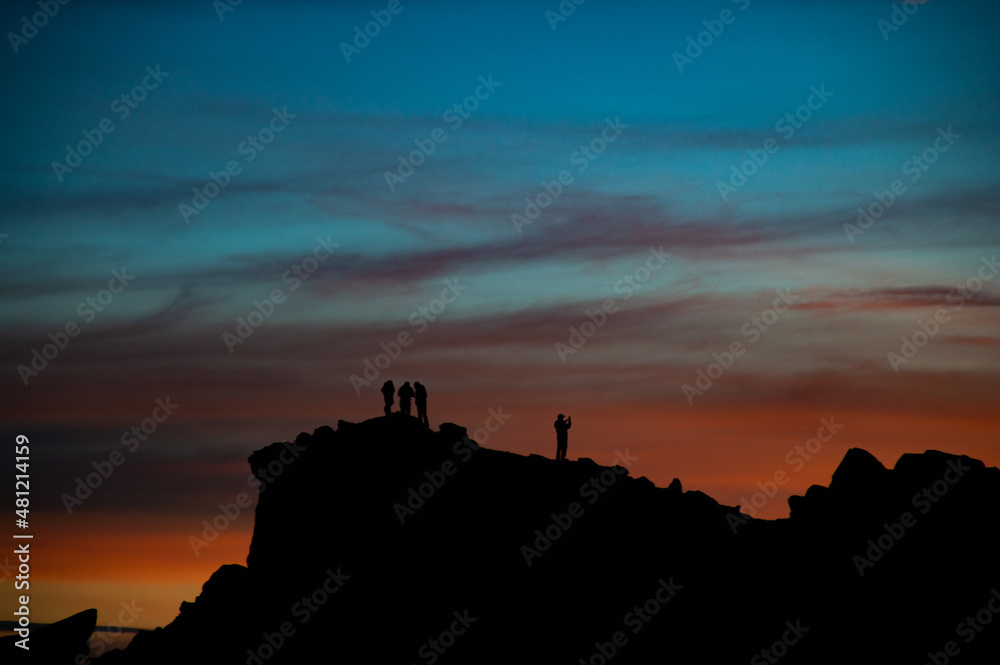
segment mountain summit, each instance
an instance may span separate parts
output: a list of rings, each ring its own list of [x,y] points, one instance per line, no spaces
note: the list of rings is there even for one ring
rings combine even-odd
[[[254,452],[248,461],[261,486],[247,566],[223,565],[169,626],[138,635],[126,650],[103,656],[101,665],[347,663],[603,664],[610,663],[944,663],[960,654],[960,663],[997,662],[1000,626],[988,624],[1000,613],[1000,571],[996,549],[1000,523],[1000,471],[969,458],[935,451],[903,456],[891,471],[862,449],[849,450],[828,487],[812,486],[804,496],[790,498],[790,519],[756,520],[697,491],[684,491],[678,479],[665,489],[631,475],[629,450],[610,444],[605,466],[589,459],[559,461],[481,448],[457,425],[445,424],[435,433],[411,417],[396,414],[359,423],[342,422]]]

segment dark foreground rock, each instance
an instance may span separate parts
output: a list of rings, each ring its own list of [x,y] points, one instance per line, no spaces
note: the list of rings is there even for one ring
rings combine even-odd
[[[409,417],[393,416],[355,424],[345,422],[254,452],[249,463],[263,484],[247,566],[223,566],[169,626],[137,636],[127,650],[106,655],[101,665],[364,663],[474,663],[482,665],[545,663],[926,663],[931,652],[963,664],[996,662],[1000,633],[1000,572],[997,536],[1000,531],[1000,472],[975,460],[934,451],[902,457],[891,471],[863,450],[850,450],[829,485],[791,499],[789,520],[755,520],[696,491],[683,491],[678,480],[665,489],[629,475],[626,466],[603,466],[589,460],[559,461],[477,448],[456,425],[432,432]],[[609,442],[609,451],[607,463],[627,465],[626,445]]]
[[[96,627],[97,609],[89,609],[52,624],[32,629],[28,635],[27,650],[17,646],[17,642],[24,639],[18,635],[0,638],[0,663],[22,663],[26,665],[69,665],[76,662],[77,657],[87,655],[90,649],[88,641]]]

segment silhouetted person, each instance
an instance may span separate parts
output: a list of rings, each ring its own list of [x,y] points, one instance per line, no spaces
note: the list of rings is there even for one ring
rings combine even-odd
[[[391,414],[395,393],[395,388],[393,383],[391,380],[387,380],[383,385],[381,389],[384,399],[384,410],[386,417]]]
[[[557,419],[554,424],[557,434],[557,447],[556,460],[565,460],[566,456],[568,440],[568,431],[571,427],[571,418],[568,418],[562,414],[559,414]]]
[[[419,421],[423,424],[429,427],[429,423],[427,415],[427,392],[425,387],[419,382],[415,382],[415,402],[417,410],[417,416]]]
[[[401,413],[408,416],[410,415],[411,405],[411,401],[414,395],[414,391],[407,380],[400,388],[398,392],[400,409]]]

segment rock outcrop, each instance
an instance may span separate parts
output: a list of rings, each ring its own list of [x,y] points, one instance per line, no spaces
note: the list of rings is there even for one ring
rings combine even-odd
[[[90,609],[78,613],[58,622],[37,628],[32,628],[29,634],[28,650],[17,647],[17,641],[24,639],[18,635],[0,638],[0,663],[22,663],[26,665],[70,665],[76,662],[78,657],[87,655],[90,651],[89,640],[96,627],[97,609]]]
[[[177,663],[474,663],[479,664],[580,663],[726,663],[730,662],[835,663],[921,663],[953,642],[964,663],[986,662],[997,653],[1000,625],[962,628],[964,619],[1000,609],[1000,576],[995,538],[1000,530],[1000,471],[971,459],[934,451],[902,457],[891,471],[863,450],[849,450],[828,488],[816,486],[792,500],[789,520],[754,520],[698,491],[684,491],[676,478],[666,490],[629,474],[627,454],[615,455],[616,442],[609,442],[608,467],[589,460],[560,462],[477,447],[456,424],[432,432],[412,418],[393,415],[357,424],[342,422],[254,452],[248,461],[262,485],[247,566],[225,566],[211,577],[194,603],[184,603],[176,620],[164,628],[137,636],[128,649],[101,658],[102,665]]]

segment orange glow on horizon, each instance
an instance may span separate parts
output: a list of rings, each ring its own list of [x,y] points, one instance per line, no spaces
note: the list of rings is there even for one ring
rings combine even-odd
[[[616,450],[636,457],[629,475],[646,477],[662,488],[678,477],[686,490],[700,490],[725,505],[742,504],[746,513],[755,492],[784,470],[788,480],[755,512],[757,518],[787,518],[789,495],[802,494],[812,484],[826,485],[849,447],[865,448],[891,469],[901,454],[936,449],[981,459],[990,467],[1000,463],[996,440],[1000,416],[967,418],[961,410],[913,412],[855,408],[820,409],[812,406],[770,404],[745,406],[609,404],[593,406],[536,402],[483,403],[478,395],[455,396],[447,411],[430,412],[435,428],[443,419],[462,423],[474,437],[493,408],[511,416],[506,424],[482,442],[487,447],[525,455],[532,453],[554,457],[555,435],[552,423],[560,411],[574,418],[569,440],[569,460],[587,456],[603,466],[616,463]],[[90,607],[98,607],[100,623],[112,622],[122,610],[121,603],[134,601],[144,610],[133,627],[150,628],[167,624],[175,618],[181,601],[193,601],[212,573],[224,564],[245,564],[253,529],[254,513],[250,508],[196,557],[188,540],[212,514],[148,516],[125,511],[113,514],[44,515],[34,523],[40,525],[33,545],[32,588],[33,618],[40,622],[54,621]],[[831,416],[844,427],[797,469],[788,462]],[[210,469],[212,476],[234,476],[242,484],[248,471],[244,464],[217,464]],[[301,420],[335,426],[337,417],[311,415]],[[12,594],[5,594],[0,612],[11,613]],[[266,441],[248,442],[247,451],[263,447]],[[278,417],[265,425],[273,430]],[[297,430],[282,438],[294,439]],[[293,429],[311,431],[312,425]]]
[[[143,609],[126,627],[151,628],[165,625],[176,618],[181,601],[194,601],[204,583],[220,566],[234,563],[245,565],[253,528],[253,511],[240,517],[196,556],[188,537],[201,534],[193,528],[200,522],[177,518],[165,523],[152,521],[140,515],[123,513],[111,519],[80,514],[71,519],[67,515],[39,516],[35,523],[46,523],[47,527],[35,528],[32,549],[30,589],[32,620],[39,623],[53,622],[89,608],[98,608],[98,625],[111,625],[123,612],[123,603]],[[16,598],[14,592],[3,595],[0,613],[11,616]]]

